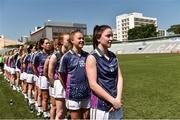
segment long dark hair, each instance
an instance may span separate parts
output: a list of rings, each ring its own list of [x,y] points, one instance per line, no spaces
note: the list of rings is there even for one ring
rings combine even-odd
[[[41,38],[39,42],[39,49],[41,50],[44,49],[40,46],[43,45],[45,40],[50,40],[47,38]]]
[[[99,43],[98,42],[98,38],[99,40],[102,34],[105,29],[110,28],[110,29],[112,28],[108,25],[99,25],[101,26],[97,25],[94,27],[93,34],[93,46],[94,50],[98,45]]]
[[[39,50],[39,41],[37,41],[35,45],[35,49],[38,50]]]
[[[27,47],[27,52],[30,53],[31,53],[31,48],[32,50],[34,46],[32,44]]]

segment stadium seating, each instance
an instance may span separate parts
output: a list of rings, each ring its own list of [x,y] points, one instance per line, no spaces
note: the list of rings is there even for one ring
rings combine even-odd
[[[111,48],[109,49],[115,53],[120,54],[132,54],[149,53],[179,53],[180,51],[180,37],[175,37],[177,38],[172,38],[156,40],[146,41],[132,42],[120,43],[116,43],[112,44]],[[84,50],[88,52],[91,52],[93,49],[92,45],[85,45]]]

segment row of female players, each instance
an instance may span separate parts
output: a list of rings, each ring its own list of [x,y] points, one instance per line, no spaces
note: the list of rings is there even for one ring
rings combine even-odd
[[[115,55],[115,54],[108,50],[111,46],[113,35],[111,27],[107,25],[100,25],[102,26],[95,25],[93,33],[93,44],[94,50],[90,54],[86,52],[82,49],[84,45],[84,37],[82,32],[77,30],[72,32],[69,34],[66,33],[60,34],[59,39],[51,41],[46,38],[41,39],[38,43],[39,48],[37,51],[37,47],[32,45],[28,46],[27,50],[27,54],[24,54],[23,46],[20,46],[18,53],[14,50],[8,52],[9,56],[8,55],[4,57],[5,61],[5,71],[4,75],[10,80],[10,83],[15,91],[15,89],[19,90],[20,85],[25,98],[28,99],[29,105],[34,104],[37,111],[37,115],[43,115],[44,118],[57,119],[62,119],[66,117],[68,110],[70,115],[71,119],[121,119],[123,115],[122,108],[122,98],[123,80],[118,60]],[[50,111],[48,114],[48,101],[49,97],[51,105]],[[21,86],[20,83],[21,80]]]

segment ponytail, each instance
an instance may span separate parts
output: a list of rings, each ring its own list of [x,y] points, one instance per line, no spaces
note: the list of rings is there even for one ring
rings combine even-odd
[[[100,25],[95,25],[95,26],[93,30],[93,47],[94,49],[97,48],[97,47],[99,43],[98,42],[98,38],[99,40],[102,34],[105,29],[110,28],[111,30],[111,27],[107,25],[102,25],[98,26]]]

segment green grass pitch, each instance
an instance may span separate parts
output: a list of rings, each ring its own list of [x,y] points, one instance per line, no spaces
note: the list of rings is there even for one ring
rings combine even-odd
[[[4,80],[2,75],[0,75],[0,119],[33,119],[37,118],[35,114],[36,113],[31,113],[29,109],[28,108],[27,103],[26,103],[22,94],[17,92],[18,91],[13,91],[9,84],[6,80]],[[10,104],[10,101],[12,98],[13,104]]]
[[[166,118],[173,119],[180,118],[180,54],[147,54],[145,55],[122,55],[118,56],[122,71],[124,82],[124,89],[123,93],[124,105],[124,117],[129,119],[133,118],[137,119],[146,118],[157,119]]]
[[[127,119],[173,119],[180,118],[180,54],[143,54],[135,55],[118,55],[119,63],[120,63],[124,81],[123,96],[124,106],[123,104],[124,114],[124,118]],[[25,118],[30,119],[35,119],[36,117],[34,113],[30,113],[26,104],[21,94],[14,91],[10,88],[8,83],[4,80],[0,74],[0,119],[4,118],[7,119],[14,118],[21,119]],[[9,102],[12,98],[15,103],[11,106]]]

